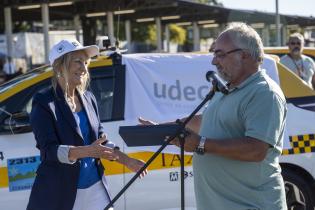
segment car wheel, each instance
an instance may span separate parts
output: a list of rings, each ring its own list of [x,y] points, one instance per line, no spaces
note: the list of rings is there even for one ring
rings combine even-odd
[[[313,207],[314,201],[314,196],[312,192],[311,185],[310,183],[307,183],[307,180],[303,178],[303,176],[298,175],[297,172],[287,169],[283,168],[282,175],[284,180],[286,196],[287,202],[288,210],[314,210],[314,205]]]

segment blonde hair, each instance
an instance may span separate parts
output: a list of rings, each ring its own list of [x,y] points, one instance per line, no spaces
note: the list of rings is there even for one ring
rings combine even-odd
[[[73,57],[73,53],[70,52],[62,56],[54,61],[53,66],[52,64],[53,70],[52,85],[55,91],[57,91],[56,90],[58,83],[58,77],[63,77],[65,82],[65,88],[64,93],[66,100],[67,98],[69,87],[69,78],[68,76],[70,64]],[[87,71],[82,84],[77,87],[76,88],[80,94],[82,94],[87,90],[90,80],[90,76],[88,71]],[[88,63],[89,63],[90,59],[87,59]]]

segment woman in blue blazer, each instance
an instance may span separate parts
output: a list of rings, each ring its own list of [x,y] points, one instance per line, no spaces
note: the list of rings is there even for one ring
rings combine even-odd
[[[86,90],[88,85],[89,77],[87,66],[90,58],[97,55],[99,51],[98,46],[88,46],[84,47],[76,40],[63,40],[53,46],[50,52],[49,59],[53,69],[54,75],[52,81],[52,87],[35,95],[33,101],[32,110],[30,118],[37,145],[36,146],[40,151],[41,160],[26,210],[101,210],[110,202],[110,198],[100,158],[111,160],[115,160],[125,165],[133,171],[138,171],[144,164],[142,161],[128,157],[127,155],[119,151],[119,148],[107,140],[104,130],[100,122],[96,100],[92,93]],[[148,172],[146,171],[140,175],[143,176]]]

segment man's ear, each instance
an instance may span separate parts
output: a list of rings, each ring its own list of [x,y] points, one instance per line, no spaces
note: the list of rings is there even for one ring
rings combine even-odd
[[[246,59],[250,57],[250,53],[248,51],[244,50],[243,49],[241,56],[242,54],[242,59]]]

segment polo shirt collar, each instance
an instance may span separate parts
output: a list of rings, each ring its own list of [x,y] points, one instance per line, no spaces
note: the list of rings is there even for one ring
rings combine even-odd
[[[242,83],[231,89],[230,88],[230,92],[232,92],[238,89],[240,89],[248,85],[252,82],[258,78],[262,75],[262,71],[260,68],[258,71],[250,76],[244,81]]]

